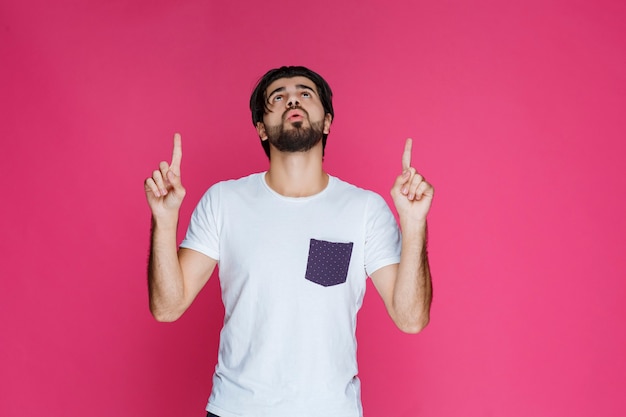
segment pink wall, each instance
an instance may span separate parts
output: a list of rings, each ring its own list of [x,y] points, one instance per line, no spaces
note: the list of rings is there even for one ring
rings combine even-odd
[[[623,1],[399,1],[235,2],[162,0],[158,1],[3,1],[0,5],[0,134],[3,152],[0,230],[0,416],[202,416],[215,360],[222,311],[217,280],[213,278],[187,314],[176,324],[156,324],[148,313],[145,274],[150,219],[141,183],[160,160],[169,158],[173,131],[182,131],[184,143],[183,176],[188,192],[180,235],[196,202],[210,183],[265,169],[266,161],[250,121],[246,103],[255,81],[266,69],[284,64],[305,64],[323,74],[334,87],[336,116],[327,150],[326,168],[335,175],[387,195],[398,170],[404,137],[415,137],[414,162],[438,189],[430,223],[435,292],[431,324],[420,336],[403,335],[393,327],[371,286],[359,319],[359,351],[365,416],[520,416],[617,416],[626,414],[626,239],[624,162],[626,154],[626,8]]]

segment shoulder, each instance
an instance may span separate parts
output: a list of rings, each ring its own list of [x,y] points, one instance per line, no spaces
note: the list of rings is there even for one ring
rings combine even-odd
[[[253,193],[255,189],[260,188],[261,180],[263,173],[255,173],[236,179],[229,179],[220,181],[214,184],[207,189],[200,200],[200,205],[213,204],[219,204],[220,201],[227,199],[234,195],[248,195]]]
[[[235,191],[236,192],[242,189],[258,187],[261,182],[262,177],[261,176],[265,173],[254,173],[240,178],[234,179],[229,179],[220,181],[212,185],[207,191],[208,194],[213,194],[218,193]]]
[[[336,177],[330,176],[331,180],[333,183],[333,188],[334,192],[352,199],[358,199],[359,201],[377,205],[382,203],[386,204],[382,196],[376,192],[368,189],[362,188]]]
[[[263,173],[254,173],[246,176],[235,179],[230,179],[221,181],[215,184],[212,188],[216,186],[225,189],[235,189],[249,187],[257,186],[261,183]]]

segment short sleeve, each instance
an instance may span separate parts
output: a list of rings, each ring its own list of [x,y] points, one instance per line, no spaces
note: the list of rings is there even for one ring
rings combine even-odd
[[[384,199],[379,195],[375,193],[371,193],[368,202],[366,212],[365,268],[366,272],[369,276],[377,270],[385,266],[398,263],[400,262],[401,245],[401,234],[396,219]]]
[[[219,260],[219,226],[218,209],[220,202],[220,184],[216,184],[205,193],[196,207],[193,212],[186,235],[179,247],[192,249],[204,254],[216,260]]]

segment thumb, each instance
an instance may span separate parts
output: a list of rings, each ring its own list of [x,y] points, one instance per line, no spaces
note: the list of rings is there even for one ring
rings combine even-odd
[[[166,174],[168,180],[171,185],[176,191],[183,190],[181,178],[180,176],[175,174],[172,170],[173,169],[169,169]]]
[[[398,176],[397,176],[393,186],[393,190],[395,190],[399,192],[401,192],[405,185],[406,184],[410,181],[411,177],[411,171],[410,169],[406,169]]]

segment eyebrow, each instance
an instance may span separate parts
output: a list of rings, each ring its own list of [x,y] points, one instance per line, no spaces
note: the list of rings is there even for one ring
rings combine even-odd
[[[298,84],[295,86],[297,90],[308,90],[314,93],[316,92],[313,88],[307,85],[302,84]],[[274,90],[269,94],[267,96],[268,99],[274,95],[274,94],[286,91],[286,87],[280,87]]]

